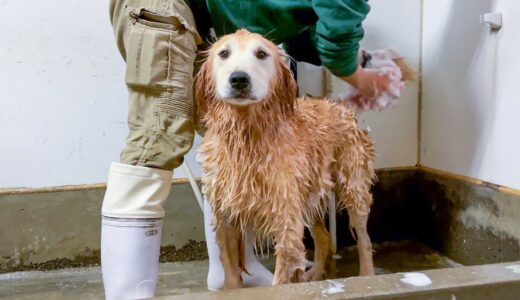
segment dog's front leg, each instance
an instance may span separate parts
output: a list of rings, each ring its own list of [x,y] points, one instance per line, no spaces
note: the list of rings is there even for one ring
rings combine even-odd
[[[224,289],[242,288],[242,283],[241,272],[242,270],[240,262],[243,254],[240,235],[240,231],[234,226],[224,221],[223,221],[217,226],[216,233],[217,243],[220,250],[220,256],[225,275]]]
[[[305,268],[303,236],[304,232],[304,227],[303,222],[293,222],[296,220],[288,216],[284,216],[285,221],[280,230],[275,233],[275,240],[276,244],[275,248],[276,262],[276,266],[273,281],[273,285],[285,284],[303,281],[303,277]]]

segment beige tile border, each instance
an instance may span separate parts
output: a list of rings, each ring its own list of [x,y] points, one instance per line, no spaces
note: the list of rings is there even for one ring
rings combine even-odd
[[[417,171],[451,179],[463,181],[469,183],[486,187],[506,193],[520,196],[520,190],[488,182],[467,176],[423,166],[405,166],[403,167],[398,167],[382,168],[376,169],[376,172],[390,172],[413,171]],[[1,195],[40,193],[74,191],[97,189],[102,189],[106,188],[106,183],[99,183],[95,184],[73,185],[38,188],[16,188],[0,189],[0,194]],[[177,179],[172,179],[172,185],[189,183],[188,178],[179,178]],[[199,181],[200,177],[195,179]]]

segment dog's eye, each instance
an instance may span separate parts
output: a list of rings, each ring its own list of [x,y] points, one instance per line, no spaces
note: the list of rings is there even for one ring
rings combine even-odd
[[[226,59],[229,55],[229,51],[227,50],[221,50],[218,54],[222,59]]]
[[[270,56],[263,50],[257,50],[256,54],[255,54],[258,59],[263,60],[267,57]]]

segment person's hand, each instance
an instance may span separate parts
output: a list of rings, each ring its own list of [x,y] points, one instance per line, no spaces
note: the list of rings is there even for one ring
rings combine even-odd
[[[356,88],[359,92],[363,98],[370,99],[374,98],[380,95],[388,90],[390,86],[391,82],[390,78],[386,75],[381,75],[375,70],[367,70],[359,66],[355,73],[349,76],[342,77],[340,78]]]

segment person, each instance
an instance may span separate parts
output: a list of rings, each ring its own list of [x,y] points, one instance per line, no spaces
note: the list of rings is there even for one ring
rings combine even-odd
[[[106,299],[136,299],[154,297],[158,274],[158,264],[164,203],[169,194],[173,170],[182,164],[184,155],[191,149],[195,132],[194,107],[192,86],[197,48],[206,45],[212,30],[219,36],[243,28],[262,34],[279,44],[283,44],[287,52],[295,59],[325,66],[335,75],[354,86],[364,95],[371,96],[388,88],[388,78],[360,67],[358,60],[359,41],[363,38],[362,22],[371,9],[365,0],[293,0],[289,1],[259,0],[242,1],[188,0],[110,0],[110,16],[118,48],[126,64],[125,80],[128,90],[128,136],[119,163],[111,163],[106,192],[102,205],[101,260]],[[205,231],[209,257],[208,288],[220,290],[223,286],[223,273],[211,221],[211,209],[205,200]],[[246,247],[246,265],[251,275],[244,274],[245,286],[269,285],[273,276],[257,261],[249,238]]]

